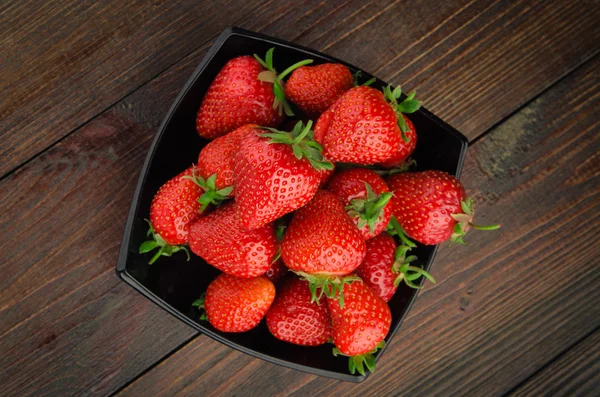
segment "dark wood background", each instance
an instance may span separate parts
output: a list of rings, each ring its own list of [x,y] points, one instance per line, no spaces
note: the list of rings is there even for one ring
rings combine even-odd
[[[470,395],[597,395],[600,389],[600,127],[600,3],[596,0],[526,0],[318,1],[77,1],[46,2],[9,0],[0,6],[0,396],[90,395],[149,396],[198,395],[400,395],[423,396]],[[149,302],[116,278],[114,268],[125,220],[141,164],[156,129],[174,98],[219,31],[234,24],[320,50],[359,66],[385,80],[417,90],[426,107],[464,133],[472,141],[462,179],[477,202],[479,222],[502,221],[500,233],[471,233],[466,247],[441,247],[432,270],[439,284],[427,284],[401,330],[380,361],[377,372],[361,385],[329,380],[280,367],[246,356],[195,332]]]

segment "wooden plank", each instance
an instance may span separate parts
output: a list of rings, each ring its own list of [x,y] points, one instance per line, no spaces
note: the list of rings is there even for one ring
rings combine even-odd
[[[0,181],[0,232],[5,238],[0,244],[4,262],[0,263],[0,352],[1,382],[8,389],[27,396],[45,387],[59,395],[71,395],[87,389],[99,394],[110,393],[194,334],[191,330],[177,323],[123,286],[112,273],[126,212],[138,171],[152,135],[177,92],[207,49],[202,47],[40,156]],[[401,10],[392,0],[360,9],[359,2],[313,2],[295,2],[292,7],[277,3],[257,9],[243,21],[242,26],[296,41],[302,44],[325,48],[318,42],[337,36],[387,34],[387,27],[372,23],[392,9],[398,18],[402,18]],[[580,40],[580,51],[564,65],[563,74],[595,51],[581,36],[560,36],[540,45],[545,51]],[[449,36],[461,26],[447,21],[468,3],[455,3],[453,13],[433,14]],[[537,75],[540,83],[529,87],[526,95],[532,96],[559,76]],[[351,57],[366,49],[352,48],[342,58],[358,63]],[[525,102],[528,96],[510,98],[514,110]],[[583,18],[581,25],[593,33],[593,27]],[[522,20],[520,28],[535,22],[534,18]],[[422,6],[433,10],[437,3],[432,1]],[[480,124],[478,134],[489,128],[490,124]],[[417,28],[420,21],[406,20],[407,24]],[[536,74],[536,67],[527,72]]]
[[[596,330],[593,334],[587,337],[563,355],[525,381],[509,394],[509,396],[550,396],[554,397],[569,396],[592,396],[597,394],[600,389],[600,330]]]
[[[513,111],[523,100],[540,92],[600,49],[599,9],[590,2],[580,3],[562,0],[540,2],[524,1],[459,0],[444,2],[426,0],[410,7],[399,1],[381,0],[367,4],[358,1],[340,2],[277,2],[258,7],[259,3],[239,2],[166,3],[152,7],[144,7],[138,2],[113,2],[102,7],[76,2],[45,5],[38,18],[24,19],[36,2],[7,4],[0,11],[0,41],[9,51],[0,66],[0,91],[8,100],[0,104],[0,137],[4,143],[0,151],[0,175],[4,174],[85,122],[122,96],[157,74],[185,54],[205,43],[226,26],[233,24],[274,35],[325,51],[409,88],[418,88],[428,107],[472,138]],[[194,64],[204,50],[200,49],[186,59]],[[93,20],[97,28],[90,30],[81,20]],[[48,40],[32,40],[42,36]]]
[[[28,1],[3,1],[0,10],[0,44],[3,50],[0,60],[0,92],[3,99],[0,103],[0,139],[3,143],[0,148],[0,176],[4,174],[93,117],[191,52],[210,40],[226,27],[233,24],[256,8],[266,4],[268,0],[243,1],[205,1],[201,2],[179,1],[106,1],[98,2],[73,0],[57,2]]]
[[[254,396],[265,395],[475,395],[501,395],[521,382],[577,340],[600,326],[598,257],[600,174],[598,151],[600,144],[598,108],[600,101],[600,56],[591,61],[479,140],[469,151],[463,178],[476,202],[479,222],[502,221],[503,227],[499,233],[470,233],[465,247],[442,247],[432,271],[439,281],[437,285],[427,285],[399,333],[382,358],[376,373],[363,384],[358,385],[321,378],[276,366],[231,350],[205,337],[195,339],[124,390],[120,395],[205,395],[214,394]]]

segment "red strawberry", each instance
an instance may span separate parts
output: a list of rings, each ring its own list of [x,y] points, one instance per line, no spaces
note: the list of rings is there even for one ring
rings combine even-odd
[[[257,228],[301,207],[311,199],[318,188],[321,178],[320,170],[330,169],[334,166],[322,158],[319,145],[312,139],[311,121],[305,127],[299,122],[290,134],[272,129],[264,130],[257,129],[255,134],[247,134],[240,142],[239,147],[234,159],[234,183],[236,195],[237,211],[243,226],[249,229]]]
[[[349,370],[353,375],[357,370],[361,375],[365,375],[364,365],[373,373],[375,366],[375,361],[373,354],[385,345],[384,340],[389,331],[392,319],[390,310],[387,304],[364,283],[360,282],[355,282],[346,286],[344,292],[344,304],[343,308],[338,300],[329,298],[327,299],[332,321],[332,338],[335,345],[334,355],[342,354],[350,357],[349,362]]]
[[[482,230],[490,230],[497,229],[499,225],[482,226],[471,223],[473,216],[472,200],[466,196],[465,190],[459,180],[445,172],[439,171],[423,171],[425,172],[402,173],[393,175],[388,178],[388,183],[394,194],[392,201],[394,215],[408,236],[424,244],[431,245],[438,244],[448,239],[453,242],[464,243],[462,238],[470,227]]]
[[[387,184],[382,177],[372,170],[361,168],[354,168],[340,171],[333,176],[327,186],[327,190],[332,192],[342,199],[350,217],[357,225],[366,240],[379,234],[386,229],[388,223],[392,215],[392,207],[390,201],[392,194]]]
[[[324,149],[323,155],[334,162],[345,162],[368,165],[387,161],[393,158],[400,149],[402,144],[409,144],[410,140],[402,133],[408,129],[401,114],[413,112],[418,110],[419,102],[413,99],[414,93],[401,103],[396,102],[401,93],[399,86],[393,92],[387,87],[385,91],[386,95],[375,89],[367,86],[360,86],[351,89],[341,96],[319,119],[315,128],[315,139],[322,144]]]
[[[288,99],[295,104],[309,117],[317,117],[326,110],[345,92],[353,87],[353,77],[350,71],[344,65],[332,63],[328,63],[315,66],[307,66],[296,69],[290,76],[286,84],[285,93]]]
[[[366,247],[364,239],[356,226],[348,216],[340,199],[334,194],[324,190],[319,190],[311,201],[295,213],[283,239],[282,250],[282,258],[286,266],[308,280],[312,285],[314,291],[320,288],[320,295],[324,294],[332,296],[340,292],[344,284],[354,281],[356,277],[339,278],[352,272],[362,261],[366,252]]]
[[[401,282],[404,281],[410,288],[418,288],[420,287],[412,282],[423,276],[427,278],[434,283],[436,282],[427,272],[420,268],[410,265],[411,262],[417,259],[416,256],[405,257],[410,248],[405,245],[398,246],[392,237],[385,232],[376,237],[367,241],[367,250],[365,258],[361,264],[356,270],[356,274],[378,295],[386,302],[391,299]]]
[[[381,166],[388,168],[394,168],[399,166],[403,164],[406,160],[414,151],[416,147],[417,141],[417,136],[416,131],[414,125],[410,119],[402,113],[402,117],[406,126],[406,130],[403,135],[407,138],[408,142],[402,140],[393,156],[386,161],[380,163]]]
[[[244,228],[236,214],[235,203],[231,201],[222,205],[211,213],[197,220],[190,228],[189,245],[191,250],[210,264],[224,272],[239,277],[249,278],[264,274],[269,268],[274,259],[278,249],[278,245],[275,234],[275,229],[272,223],[250,231]]]
[[[298,345],[309,346],[316,346],[327,342],[331,336],[331,324],[329,312],[326,304],[321,304],[311,301],[311,292],[307,282],[293,277],[286,280],[278,291],[274,302],[266,315],[266,321],[269,331],[278,339]]]
[[[139,249],[139,253],[146,253],[159,248],[148,263],[152,264],[161,256],[170,256],[174,253],[183,250],[189,255],[187,249],[182,245],[187,243],[190,224],[201,216],[200,205],[198,200],[202,193],[201,189],[193,180],[194,167],[191,167],[163,184],[154,197],[150,208],[150,227],[147,235],[154,239],[142,243]]]
[[[193,306],[204,308],[209,323],[218,330],[224,332],[245,332],[257,326],[269,309],[275,297],[275,287],[266,277],[244,278],[239,278],[226,274],[221,274],[208,286],[205,297],[201,298],[193,303]]]
[[[289,115],[293,115],[285,99],[283,88],[282,78],[296,68],[311,62],[312,60],[303,61],[290,67],[278,77],[272,64],[273,48],[268,51],[264,61],[258,57],[242,56],[228,61],[215,78],[204,97],[196,118],[196,127],[200,136],[211,139],[221,136],[241,126],[252,123],[267,126],[277,127],[283,120],[283,110]]]
[[[198,158],[197,173],[204,181],[208,181],[214,174],[214,190],[208,186],[204,186],[206,201],[217,205],[219,200],[234,195],[233,188],[233,157],[237,149],[238,144],[242,136],[254,130],[258,126],[254,124],[250,124],[236,129],[235,130],[208,143],[201,151]],[[218,192],[226,189],[228,194],[224,196]]]

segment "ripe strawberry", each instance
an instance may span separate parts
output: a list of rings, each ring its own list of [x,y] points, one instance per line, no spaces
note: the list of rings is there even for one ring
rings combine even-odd
[[[233,131],[210,142],[202,149],[199,155],[198,161],[196,182],[205,191],[199,199],[202,206],[203,210],[210,204],[218,205],[223,201],[235,195],[233,188],[233,158],[241,138],[258,127],[256,124],[250,124],[238,128]]]
[[[315,129],[315,139],[323,145],[325,157],[336,162],[345,162],[368,165],[387,161],[393,158],[404,144],[410,144],[410,139],[402,133],[408,130],[401,113],[410,113],[416,111],[420,105],[418,101],[413,99],[414,93],[401,103],[396,102],[401,94],[399,87],[392,91],[387,87],[384,94],[377,90],[366,86],[360,86],[351,89],[341,96],[318,120]]]
[[[306,204],[315,195],[322,177],[319,171],[334,168],[331,163],[323,160],[319,146],[312,138],[311,121],[305,127],[300,121],[292,132],[288,133],[271,129],[263,130],[257,129],[255,134],[247,134],[240,142],[239,147],[234,159],[234,184],[236,195],[237,212],[244,227],[251,229],[260,227]]]
[[[366,251],[365,241],[357,227],[348,216],[340,199],[332,193],[324,190],[319,190],[311,201],[295,213],[283,239],[282,250],[282,258],[286,266],[309,281],[313,292],[313,299],[317,300],[317,290],[321,290],[319,296],[325,294],[332,297],[343,291],[344,284],[356,281],[356,277],[340,277],[348,274],[358,267],[364,258]],[[342,300],[343,294],[339,294]]]
[[[392,237],[385,232],[367,241],[367,250],[365,258],[361,264],[356,270],[356,274],[378,295],[386,302],[390,300],[396,291],[400,283],[404,281],[409,287],[419,289],[420,287],[412,282],[423,276],[427,278],[435,284],[435,280],[427,272],[420,268],[410,265],[411,262],[417,259],[416,256],[405,256],[411,247],[404,245],[398,246]]]
[[[424,244],[431,245],[438,244],[448,239],[457,243],[464,243],[463,237],[470,227],[482,230],[495,230],[501,225],[480,226],[472,223],[473,213],[472,200],[466,196],[465,190],[459,180],[445,172],[439,171],[425,171],[423,172],[402,173],[393,175],[388,178],[388,183],[394,194],[392,201],[394,215],[408,236]]]
[[[226,274],[220,274],[208,287],[205,296],[194,302],[193,306],[204,308],[209,323],[218,330],[224,332],[245,332],[257,326],[269,309],[275,297],[275,287],[266,277],[244,278],[239,278]]]
[[[285,94],[289,100],[297,105],[308,117],[313,118],[317,117],[330,107],[342,94],[353,87],[353,77],[348,68],[343,65],[334,63],[320,64],[322,65],[300,67],[293,72],[286,83]]]
[[[266,316],[266,323],[271,334],[280,340],[299,345],[308,346],[316,346],[327,342],[331,336],[331,324],[329,312],[327,305],[311,301],[311,292],[306,281],[291,277],[286,280],[277,292],[276,298]]]
[[[245,230],[236,214],[235,203],[231,201],[224,204],[211,213],[199,219],[190,226],[189,243],[190,249],[208,263],[222,271],[233,276],[247,278],[254,277],[264,274],[269,268],[274,259],[277,252],[277,243],[274,226],[272,223],[253,230]]]
[[[392,194],[387,184],[382,177],[372,170],[361,168],[353,168],[340,171],[333,176],[327,186],[327,189],[341,198],[343,203],[346,207],[348,214],[357,226],[365,239],[369,239],[379,234],[386,229],[392,214],[392,207],[390,201]]]
[[[397,150],[392,157],[387,160],[378,164],[387,168],[394,168],[399,166],[403,164],[407,159],[414,151],[416,147],[417,141],[417,136],[415,128],[413,123],[406,115],[402,114],[402,117],[405,123],[406,127],[406,131],[404,131],[404,135],[408,141],[403,140],[398,147]]]
[[[342,354],[349,357],[349,370],[353,375],[357,370],[361,375],[365,375],[365,365],[372,373],[375,369],[375,359],[373,355],[377,350],[385,345],[384,340],[389,331],[392,318],[388,305],[363,282],[355,282],[345,287],[345,304],[343,308],[336,299],[327,298],[332,321],[332,338],[335,345],[334,355]]]
[[[194,167],[190,167],[161,186],[153,199],[150,210],[150,225],[147,236],[152,236],[152,240],[142,243],[139,249],[140,254],[146,253],[159,248],[148,263],[152,264],[161,256],[169,256],[181,250],[185,251],[189,258],[189,253],[183,245],[187,243],[190,224],[202,215],[198,200],[202,193],[200,187],[193,181]]]
[[[302,61],[292,66],[278,76],[273,67],[272,59],[274,50],[272,47],[267,53],[264,61],[258,57],[241,56],[228,61],[215,78],[204,97],[196,118],[196,127],[200,136],[211,139],[221,136],[241,126],[252,123],[266,126],[277,127],[283,120],[283,110],[288,115],[293,115],[285,99],[282,79],[293,70],[298,67],[312,62],[312,60]]]

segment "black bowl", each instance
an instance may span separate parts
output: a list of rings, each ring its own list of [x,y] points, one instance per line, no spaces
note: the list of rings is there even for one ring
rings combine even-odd
[[[346,64],[354,73],[358,68],[318,52],[266,36],[236,28],[227,28],[216,40],[198,67],[182,89],[168,113],[154,139],[142,169],[127,221],[118,260],[117,271],[119,277],[149,299],[173,315],[204,334],[233,348],[268,361],[302,371],[346,381],[361,382],[367,377],[348,373],[347,357],[333,357],[331,344],[315,347],[301,347],[277,340],[268,331],[263,321],[255,330],[239,334],[221,333],[204,321],[198,321],[198,312],[190,307],[219,272],[195,255],[188,263],[183,253],[161,258],[153,265],[148,264],[149,256],[137,254],[140,243],[144,241],[147,225],[144,219],[149,217],[149,208],[154,194],[164,182],[196,162],[199,151],[207,142],[199,137],[195,128],[195,117],[205,92],[219,71],[228,60],[240,55],[263,54],[271,47],[275,47],[274,57],[276,69],[280,70],[302,59],[314,58],[314,64],[332,62]],[[418,145],[413,156],[417,161],[418,169],[438,169],[459,176],[467,147],[467,141],[464,136],[423,108],[410,116],[418,132]],[[392,327],[386,340],[388,344],[398,330],[416,297],[418,291],[402,285],[389,303],[392,314]],[[433,260],[437,246],[419,246],[416,251],[419,258],[418,264],[428,270]],[[372,87],[381,88],[387,84],[378,79]],[[363,71],[365,80],[372,77]],[[375,357],[380,358],[382,350]]]

